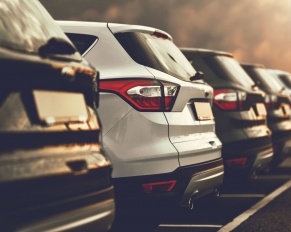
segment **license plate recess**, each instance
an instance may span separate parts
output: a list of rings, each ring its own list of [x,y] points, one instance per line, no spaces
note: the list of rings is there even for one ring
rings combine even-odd
[[[211,106],[209,102],[194,102],[194,107],[198,120],[213,120],[214,118]]]
[[[257,111],[259,116],[266,116],[267,114],[267,112],[264,104],[262,103],[256,103],[256,105]]]
[[[77,93],[54,91],[34,90],[32,92],[36,108],[38,118],[42,122],[49,124],[61,123],[80,122],[84,122],[88,120],[88,115],[87,108],[84,96],[82,93]]]

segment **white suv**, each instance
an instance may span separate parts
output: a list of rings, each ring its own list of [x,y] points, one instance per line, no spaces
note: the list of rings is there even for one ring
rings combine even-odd
[[[141,208],[151,205],[156,209],[168,205],[188,205],[192,208],[193,200],[216,190],[223,180],[224,169],[221,154],[221,143],[215,132],[215,123],[212,112],[213,88],[201,81],[201,74],[197,73],[185,57],[173,42],[171,36],[165,32],[157,29],[143,26],[119,24],[87,22],[59,21],[60,26],[87,60],[100,71],[100,105],[98,110],[103,128],[103,144],[106,152],[113,164],[113,180],[115,185],[117,210],[116,221],[124,214],[124,209],[135,208]]]

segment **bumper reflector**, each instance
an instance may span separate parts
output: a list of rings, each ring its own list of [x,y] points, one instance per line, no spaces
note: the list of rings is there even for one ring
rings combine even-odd
[[[279,145],[274,143],[272,145],[274,153],[280,152],[279,151]]]
[[[177,181],[175,180],[168,180],[170,181],[156,182],[155,182],[143,184],[142,185],[143,188],[146,193],[155,193],[166,192],[170,192],[174,187]]]
[[[231,167],[241,167],[245,166],[246,162],[247,162],[247,158],[238,158],[234,159],[226,160],[226,164]]]

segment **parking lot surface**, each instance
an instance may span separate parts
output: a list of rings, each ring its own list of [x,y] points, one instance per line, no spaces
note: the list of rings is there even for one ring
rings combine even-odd
[[[236,183],[226,183],[221,186],[221,195],[216,198],[208,198],[200,199],[192,211],[185,209],[179,209],[172,212],[164,218],[155,232],[190,232],[194,231],[203,232],[209,232],[220,231],[224,232],[231,231],[239,232],[248,231],[280,231],[284,232],[291,231],[291,224],[290,220],[291,212],[291,158],[287,158],[280,166],[272,170],[259,173],[248,181]]]

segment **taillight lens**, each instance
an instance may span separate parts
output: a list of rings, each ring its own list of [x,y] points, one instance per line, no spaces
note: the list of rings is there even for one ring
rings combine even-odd
[[[176,85],[172,83],[166,82],[162,82],[163,86],[164,102],[165,102],[164,107],[165,105],[165,111],[169,111],[171,110],[173,105],[176,98],[176,97],[178,90],[178,85]]]
[[[268,110],[275,107],[276,104],[278,99],[276,95],[266,95],[264,101],[265,99],[265,106],[267,110]]]
[[[247,93],[240,91],[231,90],[227,89],[215,89],[214,92],[214,97],[213,101],[217,106],[223,110],[239,110],[243,109],[243,105],[246,99],[247,95]]]
[[[162,82],[154,80],[136,79],[126,79],[120,80],[116,79],[114,80],[102,80],[99,85],[100,91],[116,93],[129,103],[134,106],[137,110],[144,111],[170,111],[172,108],[177,95],[178,90],[179,86],[175,84],[167,82]]]
[[[266,109],[269,110],[271,107],[271,100],[270,95],[266,95],[264,99]]]

